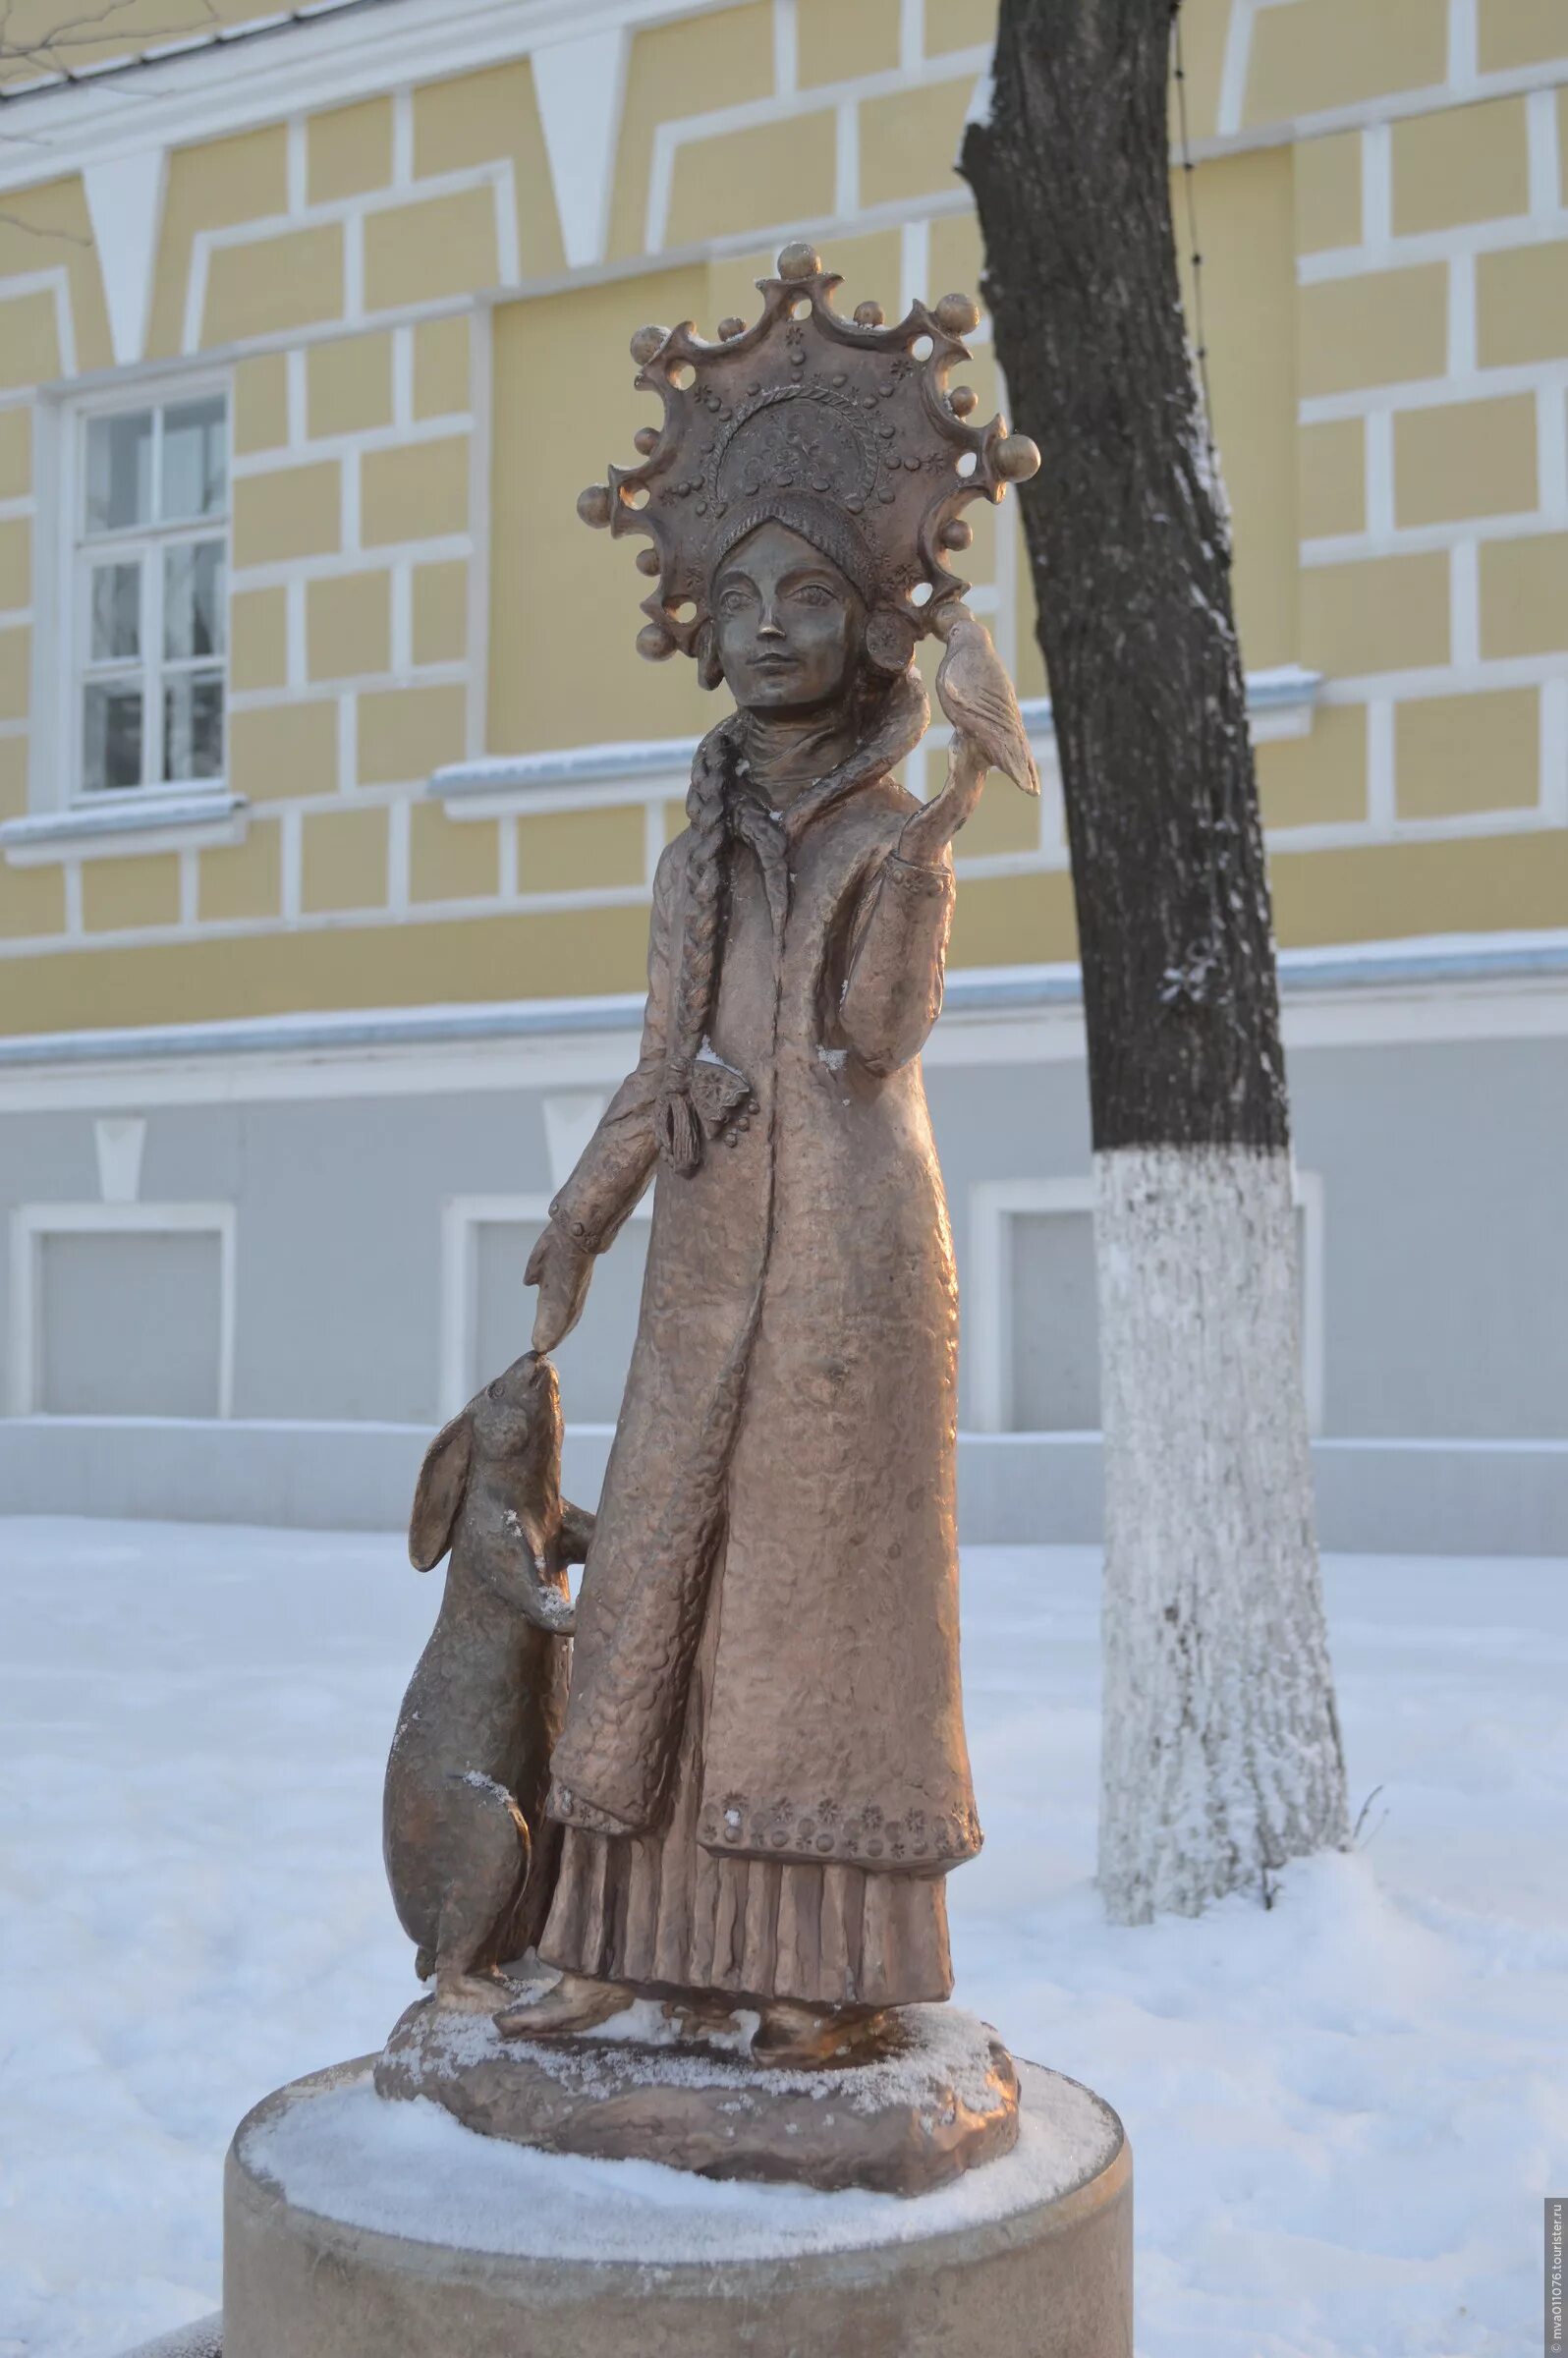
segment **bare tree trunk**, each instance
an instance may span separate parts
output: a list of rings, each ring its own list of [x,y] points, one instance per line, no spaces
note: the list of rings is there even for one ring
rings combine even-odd
[[[977,194],[986,252],[985,290],[1019,428],[1038,443],[1043,464],[1021,494],[1063,780],[1083,967],[1095,1165],[1107,1503],[1100,1882],[1111,1915],[1133,1923],[1266,1881],[1287,1858],[1347,1841],[1344,1772],[1321,1610],[1301,1362],[1290,1148],[1270,909],[1231,594],[1229,527],[1185,333],[1170,219],[1166,102],[1172,0],[1002,0],[988,117],[968,127],[960,167]]]

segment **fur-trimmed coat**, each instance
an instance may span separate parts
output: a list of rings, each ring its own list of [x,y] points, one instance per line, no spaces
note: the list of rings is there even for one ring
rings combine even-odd
[[[710,1138],[692,1176],[659,1167],[640,1328],[582,1593],[568,1720],[555,1756],[551,1815],[610,1834],[648,1831],[660,1823],[684,1719],[690,1667],[716,1581],[719,1623],[703,1757],[700,1840],[717,1853],[931,1875],[980,1848],[961,1709],[955,1488],[957,1313],[950,1232],[917,1056],[939,1010],[953,894],[952,868],[911,866],[894,849],[914,803],[883,771],[807,798],[779,821],[757,809],[750,841],[733,845],[720,982],[709,1026],[712,1053],[749,1079],[757,1109],[731,1136]],[[594,1252],[609,1244],[655,1169],[653,1110],[663,1075],[668,994],[682,937],[689,833],[669,845],[656,871],[644,1050],[552,1208],[555,1217]]]

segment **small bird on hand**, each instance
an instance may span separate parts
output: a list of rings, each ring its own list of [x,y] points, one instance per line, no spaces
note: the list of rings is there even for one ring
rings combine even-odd
[[[1013,686],[986,630],[956,598],[932,618],[932,629],[946,644],[935,681],[936,696],[948,720],[982,755],[986,767],[1003,772],[1024,792],[1038,797],[1041,787]]]

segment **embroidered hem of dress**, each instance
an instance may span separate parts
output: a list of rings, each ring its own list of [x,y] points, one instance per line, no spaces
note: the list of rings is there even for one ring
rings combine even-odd
[[[787,1797],[762,1805],[740,1793],[727,1793],[721,1801],[705,1800],[699,1816],[698,1840],[714,1854],[810,1865],[845,1864],[870,1873],[891,1872],[919,1877],[943,1874],[979,1854],[983,1838],[974,1809],[943,1816],[913,1809],[895,1818],[871,1804],[847,1812],[829,1800],[806,1811]]]
[[[942,1875],[978,1855],[984,1840],[974,1810],[939,1818],[914,1809],[895,1819],[869,1804],[849,1815],[829,1803],[803,1814],[786,1798],[766,1807],[754,1804],[741,1794],[702,1803],[695,1834],[700,1845],[716,1856],[812,1867],[852,1866],[868,1873],[893,1873],[917,1877]],[[635,1825],[600,1807],[577,1790],[554,1784],[547,1805],[548,1816],[562,1825],[617,1838],[657,1837],[658,1828]]]

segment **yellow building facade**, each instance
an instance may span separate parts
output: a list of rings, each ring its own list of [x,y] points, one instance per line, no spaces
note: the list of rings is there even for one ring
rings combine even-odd
[[[683,738],[705,725],[706,702],[684,665],[653,672],[632,650],[632,579],[577,526],[572,503],[642,421],[625,357],[628,322],[741,312],[782,236],[805,229],[827,247],[852,302],[975,286],[982,263],[973,210],[950,165],[992,31],[988,0],[771,0],[683,13],[626,5],[575,39],[563,8],[431,9],[359,4],[284,28],[231,39],[11,102],[0,264],[0,946],[8,1032],[634,984],[649,865],[678,812],[676,783],[431,797],[431,774],[469,758]],[[1320,673],[1317,700],[1259,751],[1283,945],[1552,925],[1568,910],[1568,28],[1548,0],[1475,0],[1463,55],[1444,0],[1346,13],[1326,0],[1200,0],[1184,32],[1213,411],[1236,518],[1240,619],[1250,671]],[[233,444],[218,529],[228,573],[222,781],[149,778],[133,833],[113,832],[82,762],[81,525],[62,511],[73,452],[95,415],[220,392]],[[1035,818],[995,796],[964,843],[959,965],[1069,959],[1074,946],[1059,806]],[[1019,533],[1005,510],[975,550],[976,588],[1027,695],[1044,695]],[[983,404],[1002,397],[981,335],[974,376]],[[160,828],[150,801],[185,785]],[[46,823],[82,812],[98,834]]]
[[[192,1027],[273,1023],[264,1052],[283,1058],[306,1019],[468,1008],[628,1005],[642,978],[651,867],[681,817],[689,744],[712,714],[689,665],[641,662],[631,561],[578,526],[574,499],[644,422],[626,344],[637,322],[744,314],[782,239],[807,234],[843,274],[845,306],[977,287],[983,262],[972,204],[951,161],[990,55],[992,0],[340,0],[283,21],[251,0],[136,0],[66,55],[45,44],[53,10],[34,0],[12,36],[40,44],[6,64],[0,200],[0,1111],[140,1121],[196,1069]],[[1464,1034],[1441,1010],[1508,984],[1521,1008],[1486,1037],[1555,1037],[1563,1000],[1549,933],[1568,925],[1568,22],[1558,0],[1186,0],[1182,51],[1214,425],[1235,516],[1237,591],[1281,946],[1303,1050],[1385,1039],[1353,1009],[1427,990],[1411,1039]],[[1022,537],[1012,503],[981,520],[968,570],[1039,733],[1047,790],[1037,810],[995,786],[960,844],[954,1008],[984,1030],[1022,976],[1012,1049],[1056,1068],[1082,1053],[1073,1010],[1045,1007],[1075,954],[1071,896]],[[28,1246],[12,1252],[12,1410],[42,1415],[37,1335],[14,1308]],[[970,1399],[971,1425],[1016,1423],[1005,1370]],[[971,374],[984,412],[1005,404],[982,324]],[[114,1086],[86,1081],[122,1033]],[[245,1413],[231,1364],[224,1413]]]

